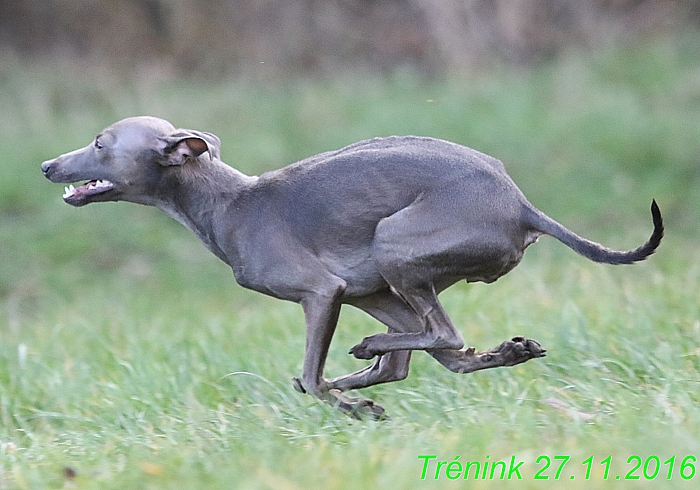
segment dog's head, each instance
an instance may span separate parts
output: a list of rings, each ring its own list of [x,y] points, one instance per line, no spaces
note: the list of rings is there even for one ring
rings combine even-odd
[[[80,206],[93,202],[126,200],[143,204],[154,204],[160,184],[179,167],[191,160],[211,159],[217,161],[220,157],[220,141],[214,134],[199,131],[176,129],[169,122],[159,118],[142,116],[124,119],[106,128],[87,146],[42,163],[41,168],[45,176],[53,182],[71,184],[65,188],[64,201],[74,206]],[[76,186],[72,183],[87,181]]]

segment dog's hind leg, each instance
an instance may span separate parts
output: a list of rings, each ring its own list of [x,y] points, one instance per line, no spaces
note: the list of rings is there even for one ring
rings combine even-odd
[[[544,356],[546,351],[536,341],[519,337],[515,337],[490,350],[477,353],[473,347],[464,350],[442,349],[426,350],[430,355],[452,372],[465,374],[479,370],[502,366],[511,366],[525,362],[530,359]],[[388,290],[363,298],[352,303],[389,327],[389,336],[401,333],[414,333],[422,331],[423,325],[420,318],[409,304],[404,299]],[[362,388],[376,384],[401,380],[407,377],[411,350],[399,350],[389,352],[376,358],[371,365],[357,372],[328,381],[329,387],[343,391]]]
[[[464,374],[480,370],[497,367],[512,366],[522,363],[534,358],[544,357],[546,352],[537,341],[520,337],[514,337],[513,339],[504,341],[498,346],[487,351],[477,353],[473,347],[465,350],[428,350],[427,352],[445,367],[455,373]]]

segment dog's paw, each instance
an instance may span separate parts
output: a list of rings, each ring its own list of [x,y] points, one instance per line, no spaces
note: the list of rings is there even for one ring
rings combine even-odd
[[[489,355],[497,356],[501,357],[503,366],[513,366],[534,358],[544,357],[546,352],[537,341],[521,337],[514,337],[513,339],[505,341],[497,347],[486,353],[487,361]]]
[[[358,359],[362,359],[367,360],[374,358],[376,354],[371,351],[369,347],[370,341],[366,337],[362,342],[356,345],[350,349],[349,354],[351,354]]]
[[[540,343],[532,339],[528,339],[521,337],[516,337],[512,340],[514,341],[517,339],[525,346],[526,350],[532,358],[546,357],[546,349],[542,348]]]
[[[361,420],[367,417],[376,420],[383,420],[387,419],[384,408],[376,404],[371,400],[363,398],[355,398],[349,397],[340,391],[333,389],[328,392],[329,398],[327,401],[336,408],[354,418]]]

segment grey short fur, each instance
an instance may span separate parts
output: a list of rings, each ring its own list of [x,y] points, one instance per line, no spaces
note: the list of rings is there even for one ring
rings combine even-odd
[[[192,230],[214,254],[229,265],[240,285],[275,297],[300,303],[306,317],[306,352],[302,379],[295,378],[296,389],[316,396],[353,415],[382,416],[383,409],[369,400],[349,398],[341,392],[406,378],[412,350],[424,350],[453,372],[466,373],[491,367],[511,366],[545,354],[538,342],[518,336],[485,353],[463,348],[464,342],[437,299],[440,292],[459,280],[492,282],[518,265],[526,248],[544,234],[551,235],[584,256],[599,263],[626,264],[642,260],[654,252],[664,233],[659,208],[652,202],[654,230],[648,242],[635,250],[620,253],[579,237],[532,206],[505,171],[502,162],[471,149],[442,140],[410,136],[372,139],[318,155],[261,176],[247,176],[220,161],[220,140],[210,133],[175,129],[169,122],[151,116],[125,119],[106,128],[90,145],[41,164],[44,175],[53,182],[89,181],[76,187],[68,186],[63,200],[74,206],[103,201],[126,201],[158,207]],[[342,303],[353,305],[384,323],[389,331],[367,337],[349,351],[356,357],[375,361],[358,372],[328,380],[323,377],[324,365]]]

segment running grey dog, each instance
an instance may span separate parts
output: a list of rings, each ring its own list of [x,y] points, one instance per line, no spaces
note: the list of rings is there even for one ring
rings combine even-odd
[[[437,139],[407,136],[372,139],[308,158],[276,171],[250,177],[220,161],[220,141],[214,134],[174,128],[169,122],[151,116],[124,119],[108,127],[88,146],[42,163],[42,171],[51,182],[88,182],[66,188],[63,200],[76,207],[95,202],[123,200],[158,207],[193,231],[215,255],[228,264],[241,286],[302,305],[306,321],[306,349],[302,379],[294,378],[296,389],[315,396],[354,416],[381,416],[385,410],[369,400],[348,397],[342,392],[406,378],[412,350],[424,350],[453,373],[465,373],[501,366],[512,366],[546,354],[537,341],[517,336],[486,352],[467,348],[438,300],[439,293],[460,280],[492,282],[516,267],[525,249],[544,234],[553,236],[578,253],[594,261],[613,264],[628,264],[644,259],[655,251],[663,236],[662,218],[655,202],[651,205],[654,231],[647,243],[634,250],[620,253],[579,237],[532,206],[508,175],[502,162],[466,147]],[[388,333],[369,336],[349,350],[358,359],[374,359],[372,364],[355,373],[328,380],[323,377],[324,365],[342,304],[354,305],[388,326]]]

